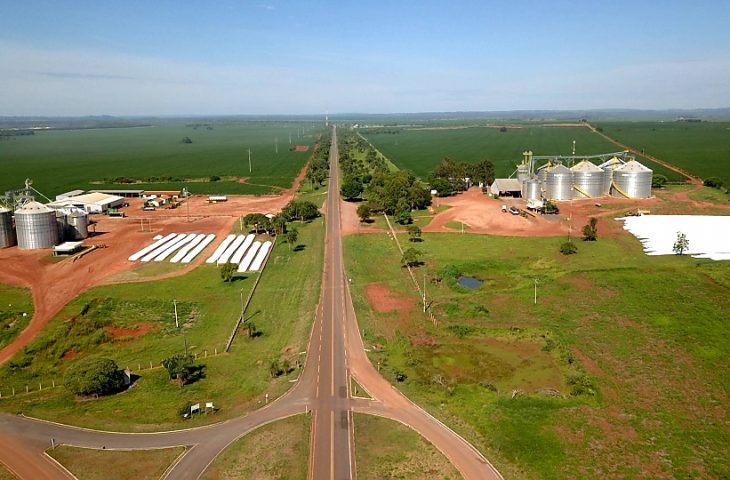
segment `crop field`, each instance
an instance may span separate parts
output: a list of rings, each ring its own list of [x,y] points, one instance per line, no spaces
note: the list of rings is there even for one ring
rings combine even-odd
[[[508,128],[503,133],[499,128],[477,127],[459,127],[412,129],[394,129],[395,133],[366,133],[365,137],[382,153],[400,168],[412,171],[419,177],[427,179],[434,167],[446,156],[453,160],[474,163],[484,159],[491,160],[495,165],[497,177],[508,176],[514,172],[517,164],[523,159],[522,153],[527,150],[532,150],[535,155],[570,155],[572,151],[572,141],[576,140],[576,155],[587,155],[620,151],[618,147],[584,127],[549,127],[525,123],[514,128]],[[646,161],[649,167],[673,180],[681,180],[681,176],[659,165]]]
[[[730,183],[730,122],[601,122],[595,126],[603,128],[604,133],[617,140],[680,167],[689,172],[704,178],[716,176]]]
[[[230,353],[224,354],[224,347],[241,310],[241,298],[248,295],[257,274],[247,274],[229,283],[222,282],[216,266],[204,265],[183,276],[158,281],[108,285],[91,289],[70,302],[27,347],[0,368],[0,409],[95,428],[144,431],[188,427],[222,420],[256,408],[266,392],[274,399],[290,387],[291,374],[272,380],[267,367],[273,359],[288,360],[295,364],[304,348],[316,307],[322,268],[324,227],[321,219],[299,226],[299,248],[292,252],[286,242],[277,242],[247,313],[247,319],[262,335],[251,338],[242,327]],[[122,368],[129,367],[139,378],[132,390],[93,401],[79,401],[62,386],[64,370],[85,356],[112,358]],[[197,356],[196,363],[204,366],[200,379],[182,388],[171,384],[164,368],[149,369],[171,355],[184,352],[185,348]],[[179,413],[187,404],[214,400],[219,412],[183,422]],[[173,300],[177,301],[180,328],[175,325]],[[293,290],[289,288],[292,283],[302,286]],[[139,405],[156,405],[153,410]]]
[[[191,121],[172,120],[154,122],[148,127],[37,131],[34,136],[0,137],[0,192],[21,188],[26,178],[32,178],[37,189],[49,197],[75,189],[129,189],[178,190],[186,186],[193,193],[224,194],[257,194],[274,193],[281,188],[288,188],[311,154],[322,127],[316,124],[301,122]],[[308,151],[289,151],[290,146],[307,145]],[[251,149],[252,169],[249,173],[248,149]],[[186,136],[193,143],[182,143]]]
[[[604,478],[727,478],[730,435],[727,423],[730,335],[723,312],[730,308],[730,263],[701,261],[685,257],[646,257],[638,241],[624,234],[578,244],[579,254],[567,258],[558,253],[561,238],[522,238],[446,233],[423,235],[423,242],[409,243],[406,234],[399,235],[401,244],[422,250],[425,264],[415,269],[416,280],[427,283],[429,304],[438,324],[422,313],[422,304],[406,271],[400,267],[400,253],[387,235],[353,235],[345,238],[346,261],[361,329],[373,363],[380,363],[382,373],[412,399],[477,445],[507,478],[521,479]],[[472,290],[457,283],[462,274],[484,282]]]

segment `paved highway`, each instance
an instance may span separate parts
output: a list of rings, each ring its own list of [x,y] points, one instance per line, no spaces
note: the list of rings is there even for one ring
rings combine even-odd
[[[72,427],[19,416],[0,414],[0,461],[23,479],[65,479],[73,477],[42,453],[50,446],[51,438],[57,443],[83,447],[114,449],[145,449],[187,445],[188,452],[165,473],[165,479],[195,480],[200,477],[211,462],[232,442],[262,425],[306,411],[311,412],[313,424],[311,438],[309,476],[311,480],[346,480],[355,478],[354,447],[352,412],[359,412],[377,415],[395,420],[417,431],[447,456],[466,480],[498,480],[502,477],[480,452],[442,423],[411,402],[376,371],[365,354],[344,270],[340,215],[337,133],[335,128],[330,152],[331,177],[326,208],[326,244],[322,291],[316,318],[311,335],[305,368],[297,384],[286,394],[265,407],[245,416],[205,427],[169,432],[146,434],[103,432]],[[349,377],[353,376],[374,400],[354,399],[350,396]]]

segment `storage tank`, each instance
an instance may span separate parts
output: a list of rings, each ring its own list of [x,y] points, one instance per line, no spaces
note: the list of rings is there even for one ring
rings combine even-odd
[[[15,213],[15,217],[18,247],[22,249],[35,249],[50,248],[58,243],[58,228],[56,218],[56,211],[35,201],[31,201],[19,209]]]
[[[534,200],[541,199],[541,186],[539,178],[530,178],[523,183],[522,188],[522,194],[523,198],[530,200]]]
[[[73,210],[69,212],[68,211],[66,216],[67,222],[67,228],[66,233],[69,240],[82,240],[88,238],[88,216],[85,212],[78,210]]]
[[[6,208],[0,207],[0,248],[10,247],[16,244],[16,236],[12,220],[12,212]]]
[[[615,156],[598,166],[604,171],[602,195],[606,196],[610,194],[612,179],[613,181],[613,174],[614,170],[625,163],[617,157]]]
[[[522,184],[527,180],[528,180],[530,176],[529,173],[529,165],[525,164],[526,163],[522,163],[517,166],[517,180]]]
[[[631,160],[613,171],[613,182],[611,192],[613,196],[633,198],[649,198],[651,195],[651,188],[653,171],[635,160]]]
[[[549,200],[569,200],[572,196],[572,171],[563,165],[559,164],[551,168],[549,166],[545,174],[545,183],[544,187],[545,191],[545,198]]]
[[[65,239],[67,227],[67,220],[65,212],[56,209],[55,213],[57,225],[58,241],[57,243],[63,243]]]
[[[573,187],[572,198],[577,199],[599,197],[603,195],[604,185],[604,171],[594,164],[586,160],[582,160],[571,168],[573,176]]]

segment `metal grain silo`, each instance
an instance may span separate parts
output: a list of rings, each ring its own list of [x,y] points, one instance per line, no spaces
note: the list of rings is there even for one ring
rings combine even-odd
[[[69,212],[68,211],[66,216],[67,222],[67,236],[69,240],[82,240],[88,238],[88,216],[86,213],[79,210],[73,210]]]
[[[531,178],[522,183],[522,194],[523,198],[530,200],[534,200],[541,199],[541,184],[539,178]]]
[[[625,163],[615,156],[598,166],[604,171],[602,195],[606,196],[610,194],[611,186],[613,179],[613,174],[614,170]]]
[[[34,201],[26,204],[15,212],[15,218],[18,246],[22,249],[35,249],[50,248],[58,243],[58,228],[56,218],[56,211],[46,206]]]
[[[4,248],[12,246],[16,244],[16,236],[12,220],[12,212],[6,208],[0,207],[0,248]]]
[[[563,165],[560,164],[553,167],[548,167],[548,168],[545,174],[545,198],[549,200],[569,200],[572,196],[572,171]]]
[[[651,195],[651,188],[653,171],[635,160],[632,160],[615,169],[613,173],[613,180],[611,192],[613,196],[618,196],[632,198],[649,198]]]
[[[522,163],[517,166],[517,179],[521,184],[530,178],[529,165]]]
[[[55,213],[57,225],[58,241],[57,243],[62,243],[65,239],[67,227],[68,226],[66,214],[62,211],[56,210]]]
[[[573,175],[573,187],[572,198],[576,199],[587,198],[593,198],[602,196],[604,187],[604,171],[594,164],[586,160],[583,160],[571,168]]]

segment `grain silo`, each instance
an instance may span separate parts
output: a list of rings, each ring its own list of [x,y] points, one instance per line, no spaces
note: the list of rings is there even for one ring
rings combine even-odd
[[[620,166],[613,171],[613,177],[611,193],[614,196],[633,198],[649,198],[651,195],[651,190],[653,171],[635,160],[632,160]]]
[[[624,162],[614,155],[613,157],[598,166],[604,171],[603,182],[603,186],[602,195],[606,196],[610,194],[611,186],[613,179],[613,174],[614,170],[624,164]]]
[[[65,212],[56,209],[55,214],[57,226],[58,241],[57,244],[63,243],[65,239],[68,222],[67,224],[67,218]]]
[[[66,212],[67,226],[66,235],[69,240],[82,240],[88,238],[88,215],[82,211],[74,209]]]
[[[548,200],[569,200],[572,196],[572,171],[568,168],[561,164],[555,166],[546,168],[545,177],[545,182],[544,186],[545,190],[545,198]]]
[[[12,246],[16,244],[16,236],[12,220],[12,212],[6,208],[0,207],[0,248],[4,248]]]
[[[541,184],[539,178],[530,178],[525,181],[522,185],[522,195],[524,199],[531,200],[536,200],[541,199]]]
[[[572,198],[577,199],[599,197],[603,195],[604,183],[604,171],[594,164],[586,160],[584,160],[574,165],[571,169],[573,176],[573,187]]]
[[[35,201],[31,201],[15,211],[15,217],[18,247],[22,249],[35,249],[50,248],[58,243],[58,228],[56,218],[56,211]]]

